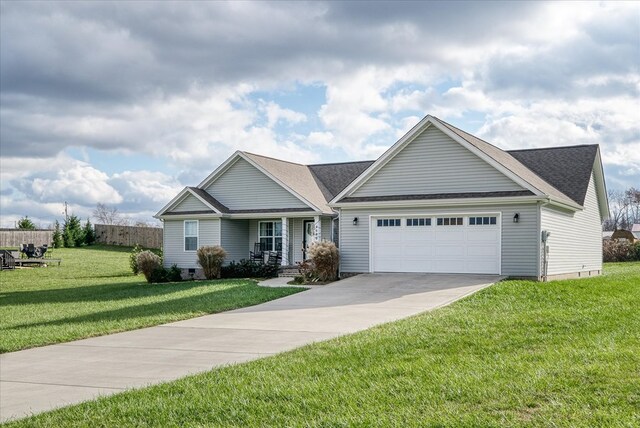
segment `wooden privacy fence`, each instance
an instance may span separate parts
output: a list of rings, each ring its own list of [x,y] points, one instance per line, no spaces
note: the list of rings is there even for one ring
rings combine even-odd
[[[143,247],[148,248],[162,248],[163,229],[155,227],[131,226],[109,225],[95,224],[95,230],[98,243],[121,246],[134,246],[138,244]]]
[[[8,229],[0,229],[0,247],[18,247],[22,244],[33,244],[37,246],[41,246],[45,244],[52,245],[54,230],[30,230]]]

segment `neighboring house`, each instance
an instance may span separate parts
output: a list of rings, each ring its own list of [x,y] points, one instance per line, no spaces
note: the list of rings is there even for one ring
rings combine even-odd
[[[640,240],[640,224],[633,224],[631,230],[632,233],[634,234],[635,238]]]
[[[166,265],[176,264],[185,269],[198,269],[195,251],[201,245],[222,245],[229,254],[228,261],[247,258],[255,243],[260,241],[270,250],[282,250],[283,264],[293,264],[304,259],[304,250],[309,243],[321,239],[335,240],[341,250],[341,276],[369,272],[487,273],[539,279],[598,275],[602,268],[602,220],[608,216],[608,204],[599,148],[595,145],[505,151],[432,116],[426,116],[376,161],[303,165],[237,151],[198,186],[185,188],[155,216],[164,222],[164,256]]]

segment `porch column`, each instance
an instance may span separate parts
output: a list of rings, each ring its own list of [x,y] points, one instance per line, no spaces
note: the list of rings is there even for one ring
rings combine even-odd
[[[320,241],[321,239],[321,220],[320,216],[314,216],[314,242],[316,241]]]
[[[288,218],[283,216],[281,220],[282,224],[282,253],[281,266],[285,266],[289,265],[289,235]]]

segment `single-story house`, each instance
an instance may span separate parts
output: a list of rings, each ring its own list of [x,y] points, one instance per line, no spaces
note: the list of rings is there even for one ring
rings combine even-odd
[[[283,265],[292,265],[305,259],[305,250],[311,242],[322,239],[332,240],[340,247],[340,272],[342,276],[368,272],[416,272],[500,274],[515,277],[545,279],[599,275],[602,269],[602,245],[601,224],[609,212],[599,145],[586,145],[505,151],[435,117],[426,116],[375,161],[303,165],[240,151],[236,152],[197,186],[185,188],[156,214],[164,226],[164,259],[167,266],[174,264],[197,273],[196,248],[205,245],[221,245],[228,253],[228,261],[247,258],[257,242],[266,249],[281,252]]]

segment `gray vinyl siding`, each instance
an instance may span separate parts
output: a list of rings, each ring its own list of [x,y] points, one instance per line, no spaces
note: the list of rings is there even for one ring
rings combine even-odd
[[[418,136],[350,196],[375,196],[444,193],[501,191],[523,190],[523,188],[436,128],[432,126]]]
[[[164,263],[165,267],[169,267],[175,264],[182,268],[199,268],[195,251],[189,252],[184,252],[184,220],[164,220],[164,236],[163,245]],[[209,245],[220,245],[220,219],[208,219],[206,220],[199,220],[198,229],[198,247]]]
[[[341,272],[345,273],[354,272],[369,272],[369,216],[382,214],[403,215],[425,213],[430,214],[468,214],[478,212],[500,212],[502,216],[501,243],[501,270],[503,275],[531,277],[538,277],[538,208],[536,204],[531,204],[505,205],[492,205],[471,207],[411,208],[342,209],[340,217],[340,235]],[[520,219],[518,223],[513,223],[512,219],[515,213],[519,213]],[[358,226],[353,225],[353,217],[359,217]]]
[[[211,210],[211,209],[194,196],[190,194],[188,194],[185,199],[182,200],[176,207],[172,208],[169,212],[175,212],[196,211]]]
[[[239,159],[205,190],[230,209],[299,208],[308,208],[308,206],[281,186],[243,159]]]
[[[548,275],[552,275],[572,273],[602,269],[602,242],[601,221],[598,202],[594,182],[594,178],[592,174],[587,191],[584,204],[584,210],[573,212],[566,212],[547,207],[541,207],[541,229],[551,232],[548,243],[549,248],[548,259]]]
[[[221,245],[227,253],[225,264],[235,260],[237,262],[243,259],[248,259],[249,257],[248,243],[250,242],[249,235],[249,220],[232,220],[224,218],[223,217],[221,225]]]

